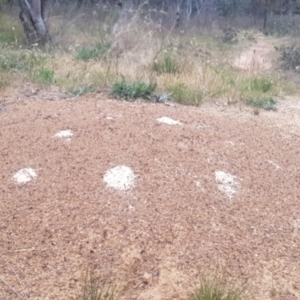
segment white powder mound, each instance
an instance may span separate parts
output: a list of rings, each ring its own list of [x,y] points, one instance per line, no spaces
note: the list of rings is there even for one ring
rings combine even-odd
[[[222,192],[224,193],[231,199],[237,191],[238,182],[236,181],[237,177],[223,171],[216,171],[215,174],[215,179],[218,184],[218,189]]]
[[[106,183],[107,187],[110,187],[123,191],[131,189],[134,186],[134,182],[135,176],[131,168],[128,167],[123,165],[121,165],[114,168],[108,170],[105,174],[103,180]]]
[[[73,132],[70,130],[64,130],[62,131],[61,131],[57,133],[52,137],[56,138],[71,138],[73,136]]]
[[[157,119],[158,122],[170,125],[182,125],[182,123],[180,121],[174,120],[168,117],[162,117]]]
[[[13,180],[17,182],[19,184],[25,184],[29,182],[35,178],[37,177],[37,175],[34,169],[30,168],[24,168],[20,170],[13,176]]]

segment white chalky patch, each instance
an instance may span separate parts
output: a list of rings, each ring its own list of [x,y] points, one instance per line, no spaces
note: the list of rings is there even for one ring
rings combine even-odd
[[[298,220],[297,218],[294,222],[294,228],[296,229],[300,229],[300,217]]]
[[[158,122],[170,125],[182,125],[182,123],[180,121],[171,119],[172,118],[166,117],[162,117],[157,119]]]
[[[224,193],[231,199],[237,191],[236,191],[238,183],[237,182],[237,177],[223,171],[216,171],[215,174],[215,179],[218,184],[218,189],[222,192]]]
[[[116,114],[114,115],[108,114],[106,117],[107,120],[112,120],[117,118],[121,118],[122,116],[122,114]]]
[[[270,160],[268,160],[268,164],[269,163],[275,167],[277,169],[281,169],[281,166],[280,166],[274,162]]]
[[[37,177],[37,175],[34,169],[30,168],[22,168],[24,169],[20,169],[13,177],[13,180],[17,182],[19,184],[25,184],[29,182],[35,178]]]
[[[57,133],[52,137],[56,138],[71,138],[73,136],[73,132],[70,130],[64,130],[62,131],[61,131]]]
[[[108,187],[110,187],[114,188],[118,190],[127,190],[131,189],[134,185],[134,182],[135,176],[131,168],[128,167],[123,165],[121,165],[114,168],[108,170],[105,174],[103,180],[105,182]]]

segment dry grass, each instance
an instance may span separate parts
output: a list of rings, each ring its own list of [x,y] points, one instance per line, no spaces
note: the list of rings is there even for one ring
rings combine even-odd
[[[123,76],[128,83],[137,81],[150,82],[156,82],[158,91],[171,93],[174,100],[187,104],[198,104],[204,100],[221,97],[229,102],[235,102],[244,101],[250,98],[271,97],[281,95],[283,91],[280,87],[279,76],[267,74],[259,77],[253,73],[234,70],[231,66],[232,55],[238,52],[241,46],[223,43],[219,31],[202,34],[191,29],[185,32],[172,29],[164,30],[158,25],[153,22],[134,16],[128,24],[112,34],[113,25],[117,18],[116,12],[109,10],[96,10],[88,12],[76,12],[73,8],[64,15],[54,10],[49,20],[51,33],[53,38],[52,44],[47,46],[44,52],[33,48],[24,49],[23,41],[20,37],[21,27],[12,16],[6,18],[5,39],[9,42],[1,44],[0,69],[0,88],[8,85],[18,78],[22,81],[43,84],[56,84],[62,92],[85,90],[81,87],[90,87],[89,91],[110,88]],[[10,58],[15,62],[14,56],[22,57],[23,53],[29,56],[28,65],[24,68],[20,59],[16,61],[22,65],[11,66]],[[265,80],[269,85],[267,89],[262,89],[258,86],[253,88],[252,82]],[[32,57],[37,56],[43,57],[43,62],[36,63]],[[99,23],[99,16],[104,20]],[[0,33],[0,38],[4,33]]]

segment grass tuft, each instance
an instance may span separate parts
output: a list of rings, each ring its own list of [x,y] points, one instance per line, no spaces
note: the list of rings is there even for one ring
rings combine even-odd
[[[113,300],[114,298],[115,288],[114,286],[102,284],[100,280],[97,277],[94,270],[90,268],[88,268],[86,272],[84,283],[83,287],[82,288],[78,293],[77,291],[77,296],[72,300]]]
[[[160,74],[168,73],[173,74],[175,74],[179,72],[179,67],[175,54],[170,51],[164,50],[155,60],[153,66],[153,70]]]
[[[93,48],[89,48],[83,47],[78,49],[76,56],[77,59],[80,60],[86,61],[94,59],[98,59],[102,56],[108,51],[110,47],[110,43],[102,41],[101,41]]]
[[[36,74],[36,80],[41,83],[53,83],[54,75],[54,70],[44,67],[43,67],[39,69]]]
[[[123,98],[127,100],[131,100],[135,99],[140,98],[147,100],[151,100],[151,99],[156,88],[156,83],[150,82],[151,83],[146,83],[141,81],[137,81],[132,83],[127,83],[124,77],[123,76],[122,80],[115,83],[113,85],[111,93],[114,97],[119,98]]]
[[[194,90],[190,88],[185,84],[181,82],[172,85],[168,87],[168,91],[171,95],[172,99],[179,103],[186,104],[199,105],[203,98],[203,92],[200,90]]]
[[[243,290],[233,289],[228,288],[224,287],[221,283],[207,280],[202,283],[201,283],[200,287],[195,290],[192,294],[190,298],[190,300],[241,300],[242,298]]]
[[[255,91],[264,93],[269,92],[273,85],[273,83],[270,79],[261,77],[254,77],[250,79],[250,83],[249,88],[250,91]]]

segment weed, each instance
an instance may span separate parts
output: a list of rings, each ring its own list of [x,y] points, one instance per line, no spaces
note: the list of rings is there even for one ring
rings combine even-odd
[[[113,286],[102,284],[100,280],[97,277],[94,270],[90,268],[88,268],[85,275],[84,284],[80,292],[77,292],[77,296],[72,299],[77,300],[113,300],[114,298],[115,287]]]
[[[176,102],[187,104],[198,104],[202,101],[203,95],[202,91],[198,90],[193,90],[189,88],[186,84],[182,83],[178,83],[172,85],[168,87],[168,91]]]
[[[128,100],[140,98],[147,100],[150,100],[156,88],[156,83],[146,83],[141,81],[137,81],[132,83],[127,83],[124,77],[123,76],[122,80],[117,82],[113,85],[111,93],[114,97],[127,99]]]
[[[54,71],[51,69],[44,67],[43,67],[39,69],[36,74],[36,80],[41,83],[52,83],[54,78]]]
[[[168,50],[165,51],[155,59],[153,66],[154,71],[155,71],[160,74],[166,73],[175,74],[179,72],[179,68],[178,63],[174,54],[170,51],[166,51]]]
[[[69,91],[72,95],[77,96],[78,96],[82,95],[86,93],[92,92],[94,91],[94,87],[93,89],[92,85],[81,85],[83,86],[75,87],[71,88]]]
[[[241,300],[243,291],[242,290],[234,289],[228,289],[224,287],[221,283],[207,280],[202,283],[201,283],[200,287],[195,290],[192,294],[190,298],[192,300]]]
[[[246,100],[246,104],[252,107],[257,108],[262,108],[266,110],[277,110],[276,104],[278,103],[272,98],[257,98],[259,99],[253,98],[251,98]]]

